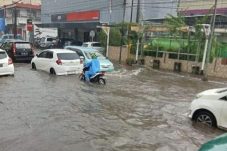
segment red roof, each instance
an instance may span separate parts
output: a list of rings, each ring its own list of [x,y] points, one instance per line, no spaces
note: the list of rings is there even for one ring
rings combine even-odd
[[[22,3],[17,3],[16,6],[18,8],[30,8],[28,9],[32,8],[30,9],[36,9],[41,10],[41,5],[28,4]]]

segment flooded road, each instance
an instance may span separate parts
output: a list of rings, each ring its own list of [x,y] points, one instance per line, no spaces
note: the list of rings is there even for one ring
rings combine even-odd
[[[46,73],[37,71],[32,71],[30,64],[16,64],[15,70],[15,77],[0,77],[0,151],[106,151],[196,151],[202,143],[224,132],[220,130],[206,128],[194,124],[188,119],[186,115],[191,101],[198,92],[211,88],[224,87],[224,84],[212,82],[205,82],[195,79],[189,79],[181,75],[163,73],[158,71],[148,71],[141,69],[128,70],[122,69],[107,75],[107,85],[103,87],[91,84],[87,84],[79,81],[78,76],[52,76]]]

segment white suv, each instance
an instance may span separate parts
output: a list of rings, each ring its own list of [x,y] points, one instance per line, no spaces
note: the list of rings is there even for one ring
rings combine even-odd
[[[190,109],[189,117],[193,120],[200,123],[205,124],[209,126],[215,126],[223,128],[227,128],[227,88],[221,88],[217,89],[212,89],[204,91],[196,95],[196,98],[192,101]]]

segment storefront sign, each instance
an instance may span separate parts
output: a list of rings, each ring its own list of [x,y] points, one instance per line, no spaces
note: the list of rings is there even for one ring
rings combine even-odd
[[[90,21],[99,20],[100,18],[100,11],[98,10],[92,10],[94,11],[89,11],[77,12],[73,12],[65,14],[60,14],[52,15],[51,17],[51,21],[54,22],[68,22],[85,21]]]
[[[100,18],[100,12],[97,10],[93,10],[95,11],[88,11],[80,12],[76,12],[68,13],[67,16],[67,20],[68,22],[79,21],[86,21],[99,20]]]
[[[33,24],[32,19],[27,19],[27,30],[31,32],[32,30],[33,32]]]
[[[33,24],[27,24],[27,30],[31,32],[33,31]]]

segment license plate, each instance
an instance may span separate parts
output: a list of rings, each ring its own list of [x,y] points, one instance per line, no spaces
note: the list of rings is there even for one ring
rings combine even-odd
[[[25,56],[29,54],[25,52],[23,52],[23,53],[21,54]]]
[[[3,64],[0,64],[0,67],[3,67]]]

